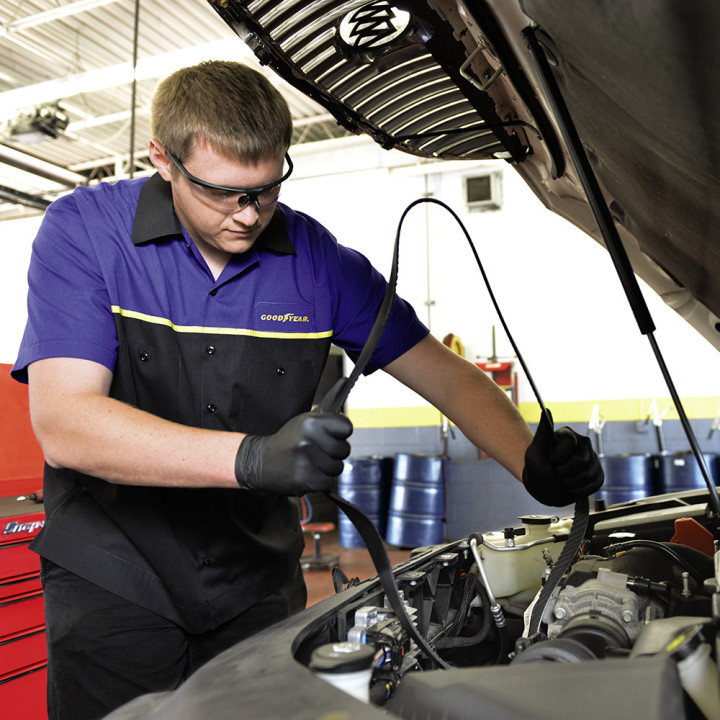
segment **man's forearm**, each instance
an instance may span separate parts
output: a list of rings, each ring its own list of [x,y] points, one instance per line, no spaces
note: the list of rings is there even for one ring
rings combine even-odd
[[[73,469],[117,483],[139,485],[202,487],[238,487],[234,475],[234,459],[243,436],[237,433],[206,430],[184,426],[161,419],[110,398],[96,395],[76,396],[68,405],[66,419],[52,428],[47,426],[38,434],[49,464]]]
[[[458,411],[448,416],[470,441],[497,461],[517,478],[521,480],[524,463],[524,453],[531,442],[533,435],[525,421],[500,388],[492,387],[478,393],[476,401],[484,403],[478,407],[483,408],[478,415],[477,408],[469,412],[468,403],[475,405],[470,395]]]
[[[519,480],[522,476],[525,451],[534,436],[517,409],[501,389],[476,366],[455,354],[431,336],[427,336],[424,340],[388,366],[385,370],[429,401],[458,426],[468,439],[501,464]]]
[[[49,386],[56,377],[31,372],[30,404],[34,430],[50,466],[70,468],[114,482],[125,484],[198,487],[237,487],[234,475],[234,459],[243,434],[193,428],[170,422],[89,389],[56,390]]]
[[[95,396],[79,403],[89,411],[93,421],[76,423],[72,431],[75,436],[65,440],[66,451],[73,467],[113,482],[142,485],[209,487],[237,487],[234,475],[234,459],[243,436],[238,433],[207,430],[185,426],[167,421],[107,397]],[[91,452],[86,451],[87,446],[95,446]]]

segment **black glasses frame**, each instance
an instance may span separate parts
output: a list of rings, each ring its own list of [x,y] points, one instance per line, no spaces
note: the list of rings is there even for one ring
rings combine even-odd
[[[244,208],[254,203],[257,209],[262,209],[271,205],[277,201],[277,196],[272,202],[262,206],[259,201],[259,195],[263,192],[279,185],[290,177],[293,171],[293,164],[288,153],[285,153],[285,160],[288,165],[288,170],[280,179],[264,185],[253,188],[237,188],[222,186],[205,181],[191,174],[184,166],[181,161],[170,152],[166,150],[167,155],[180,171],[186,179],[193,183],[202,187],[228,192],[234,194],[238,192],[239,196],[237,201],[240,208]]]

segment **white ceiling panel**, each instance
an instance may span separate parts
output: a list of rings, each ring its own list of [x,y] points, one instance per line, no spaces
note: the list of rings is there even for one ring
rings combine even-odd
[[[208,59],[220,58],[241,60],[265,72],[289,100],[296,126],[294,143],[340,137],[347,134],[328,113],[260,65],[250,51],[206,0],[0,0],[0,220],[38,214],[44,204],[78,184],[129,176],[131,169],[129,152],[134,151],[133,175],[151,171],[146,153],[150,130],[149,105],[157,82],[175,69]],[[57,104],[67,118],[67,127],[57,136],[30,143],[12,136],[20,117],[33,115],[40,107]],[[134,145],[129,136],[134,121]]]

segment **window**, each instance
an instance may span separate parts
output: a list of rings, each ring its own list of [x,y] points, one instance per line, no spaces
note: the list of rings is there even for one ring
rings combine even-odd
[[[502,208],[502,172],[498,171],[479,175],[465,177],[465,193],[466,203],[469,211],[476,211],[497,210]]]

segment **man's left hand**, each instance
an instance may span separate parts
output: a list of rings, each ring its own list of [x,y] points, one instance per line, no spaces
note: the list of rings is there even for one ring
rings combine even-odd
[[[547,410],[541,416],[536,434],[525,454],[525,466],[523,472],[523,483],[530,494],[537,500],[545,505],[561,507],[571,504],[594,493],[603,485],[604,473],[598,457],[593,449],[589,438],[580,435],[568,427],[563,427],[554,432],[551,413]]]

